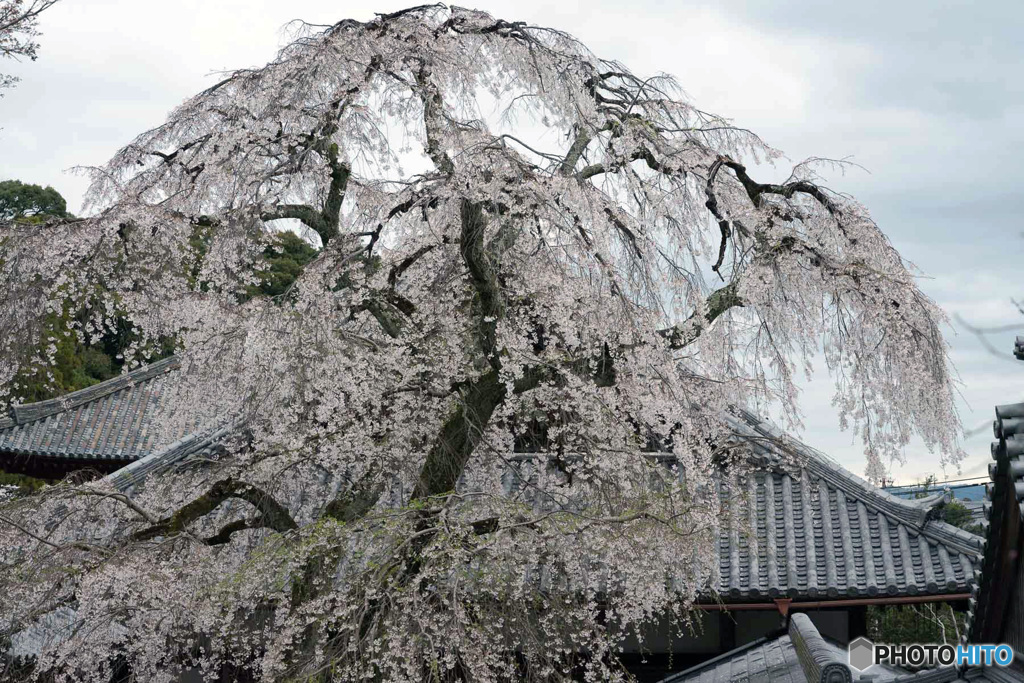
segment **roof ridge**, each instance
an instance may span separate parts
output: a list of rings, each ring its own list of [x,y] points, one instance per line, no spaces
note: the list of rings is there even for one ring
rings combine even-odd
[[[971,561],[980,560],[983,554],[985,545],[985,538],[979,535],[948,523],[939,519],[929,519],[920,532],[927,537],[956,548],[966,554],[972,554]]]
[[[798,440],[764,419],[741,408],[736,408],[735,417],[729,422],[741,432],[752,431],[766,438],[778,448],[798,458],[801,464],[811,473],[894,520],[909,525],[920,533],[948,544],[953,544],[959,550],[976,554],[982,549],[983,538],[931,518],[931,512],[943,499],[942,494],[915,500],[899,498],[873,485],[847,469],[825,454]]]
[[[168,468],[191,455],[205,449],[213,447],[239,429],[242,423],[236,420],[219,426],[215,426],[188,434],[169,444],[163,448],[143,457],[108,475],[103,479],[122,492],[126,492],[139,485],[153,472]]]
[[[763,645],[768,642],[776,640],[787,635],[786,630],[781,628],[777,630],[760,637],[750,642],[727,651],[667,677],[659,683],[672,683],[675,681],[681,681],[692,674],[717,664],[740,653],[754,648]]]
[[[166,358],[93,385],[52,399],[11,406],[8,416],[0,417],[0,429],[27,424],[71,409],[94,401],[136,384],[153,378],[180,367],[180,361],[175,354]]]
[[[853,674],[849,666],[838,658],[806,614],[799,612],[791,614],[788,632],[808,683],[814,683],[838,680],[837,674],[848,682],[852,682]]]

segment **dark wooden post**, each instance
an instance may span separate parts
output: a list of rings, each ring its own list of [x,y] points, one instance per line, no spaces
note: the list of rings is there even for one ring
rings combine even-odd
[[[725,610],[719,611],[719,653],[723,653],[735,649],[736,645],[736,623],[733,614]]]
[[[867,606],[856,606],[848,608],[848,639],[852,641],[853,639],[867,635]]]

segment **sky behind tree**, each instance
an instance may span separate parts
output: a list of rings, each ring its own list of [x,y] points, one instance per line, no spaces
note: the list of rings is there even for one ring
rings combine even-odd
[[[1024,333],[1024,320],[1010,299],[1024,296],[1018,272],[1024,246],[1016,184],[1024,171],[1022,115],[1024,111],[1024,48],[1015,37],[1024,26],[1024,5],[1011,2],[975,3],[918,1],[817,4],[792,0],[685,2],[470,3],[503,18],[551,26],[572,33],[602,57],[622,61],[638,74],[672,73],[696,105],[754,131],[796,163],[808,157],[846,158],[862,167],[828,175],[828,185],[861,199],[904,257],[923,271],[922,288],[950,314],[977,326],[1022,325],[989,338],[1003,358],[993,355],[963,326],[954,322],[947,335],[962,384],[961,414],[968,430],[991,420],[993,404],[1024,400],[1024,364],[1008,359],[1014,333]],[[321,0],[128,3],[100,0],[64,0],[41,17],[40,60],[4,66],[23,81],[0,100],[0,178],[53,186],[67,198],[69,210],[78,213],[88,180],[67,170],[76,165],[99,165],[137,134],[162,123],[168,111],[190,95],[218,81],[220,71],[265,64],[287,37],[286,24],[294,18],[327,25],[348,17],[364,20],[406,6],[407,2],[346,3]],[[831,386],[821,362],[814,380],[806,384],[801,400],[806,427],[798,436],[859,474],[865,465],[861,444],[840,430],[830,402]],[[910,483],[933,472],[953,478],[957,471],[937,472],[938,457],[915,442],[908,447],[906,464],[892,468],[896,481]],[[990,431],[983,430],[963,442],[968,454],[960,477],[986,475]],[[785,178],[790,168],[785,160],[774,169],[760,169],[760,177]]]

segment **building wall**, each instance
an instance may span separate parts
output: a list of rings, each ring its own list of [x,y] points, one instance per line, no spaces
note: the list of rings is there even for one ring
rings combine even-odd
[[[785,620],[779,612],[775,610],[752,611],[738,611],[730,614],[735,620],[735,629],[736,635],[735,646],[739,647],[780,629],[785,627]]]

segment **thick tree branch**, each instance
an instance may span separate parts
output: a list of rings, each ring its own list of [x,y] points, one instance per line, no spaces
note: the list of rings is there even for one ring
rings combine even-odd
[[[331,170],[331,179],[327,195],[321,215],[323,222],[323,232],[319,232],[323,245],[325,245],[339,233],[341,210],[347,186],[351,173],[349,165],[339,160],[339,152],[337,144],[326,140],[322,144],[328,165]]]
[[[496,370],[498,361],[495,354],[495,339],[497,322],[502,314],[503,304],[498,282],[496,270],[484,246],[484,234],[487,223],[483,210],[479,204],[463,199],[460,208],[461,227],[460,251],[479,299],[480,307],[480,324],[478,335],[481,349],[491,364]]]
[[[592,135],[585,125],[581,125],[577,135],[560,166],[559,171],[563,176],[571,176],[581,156],[592,139]]]
[[[330,181],[323,207],[319,210],[304,204],[284,204],[273,207],[271,210],[261,213],[260,220],[267,221],[287,218],[300,220],[320,236],[322,245],[325,246],[340,233],[340,214],[348,182],[351,176],[351,167],[339,158],[339,146],[330,139],[337,127],[332,124],[326,126],[308,149],[316,151],[325,161],[330,171]]]
[[[721,232],[721,239],[718,257],[712,268],[721,277],[720,269],[724,260],[728,239],[731,233],[729,221],[725,218],[720,209],[713,187],[717,174],[723,162],[719,159],[712,164],[705,187],[706,200],[705,205],[717,221]]]
[[[206,545],[213,546],[225,544],[229,542],[233,534],[239,531],[254,528],[263,528],[267,526],[262,518],[251,518],[249,519],[236,520],[225,525],[213,536],[202,539]]]
[[[719,158],[719,162],[732,170],[756,207],[760,207],[762,195],[771,194],[778,195],[788,199],[797,193],[807,194],[819,202],[837,221],[841,216],[841,210],[822,188],[808,181],[797,181],[784,184],[764,184],[754,181],[747,173],[745,166],[727,157],[723,156]]]
[[[462,471],[476,447],[494,410],[505,398],[506,390],[497,370],[493,369],[486,374],[470,383],[466,389],[462,401],[451,417],[447,420],[433,446],[429,452],[410,500],[419,500],[453,491]]]
[[[232,497],[252,504],[261,514],[259,526],[269,528],[282,533],[298,527],[286,509],[265,492],[253,485],[233,479],[229,477],[215,483],[207,493],[187,504],[171,515],[162,519],[155,524],[133,534],[133,540],[144,540],[181,533],[190,524],[212,512],[222,503]]]
[[[165,164],[170,164],[176,159],[178,155],[196,146],[205,144],[212,136],[212,134],[206,134],[183,145],[174,151],[168,154],[153,150],[147,153],[152,156],[156,156],[162,159]]]
[[[445,422],[434,444],[429,452],[410,500],[421,500],[453,491],[464,468],[479,442],[494,411],[505,399],[507,390],[496,368],[466,385],[459,405],[451,416]],[[513,393],[522,393],[538,386],[541,380],[549,374],[545,370],[533,368],[514,384]]]
[[[633,232],[616,212],[612,207],[605,207],[604,212],[612,224],[628,241],[636,258],[643,261],[643,253],[638,244],[636,236]]]
[[[349,523],[361,519],[372,509],[383,492],[385,487],[381,479],[379,468],[371,467],[363,477],[350,488],[329,503],[324,512],[325,516],[343,523]]]
[[[390,285],[393,289],[396,285],[398,280],[404,273],[411,266],[421,257],[434,250],[437,245],[425,245],[397,264],[390,269],[388,280]]]
[[[322,236],[328,231],[321,213],[309,205],[295,204],[283,204],[275,207],[271,210],[261,213],[260,220],[269,221],[281,219],[297,219]]]
[[[427,141],[426,152],[439,170],[446,175],[452,175],[455,171],[454,163],[442,147],[441,124],[444,114],[444,103],[440,92],[436,85],[431,80],[431,70],[428,60],[420,58],[420,68],[414,72],[417,85],[417,90],[423,105],[423,114]]]
[[[736,292],[736,282],[727,285],[713,292],[707,299],[707,310],[703,317],[703,322],[699,320],[696,312],[689,316],[687,320],[670,328],[659,330],[658,334],[669,341],[670,348],[674,350],[682,349],[697,339],[707,325],[711,324],[719,317],[733,307],[743,307],[744,303]]]

